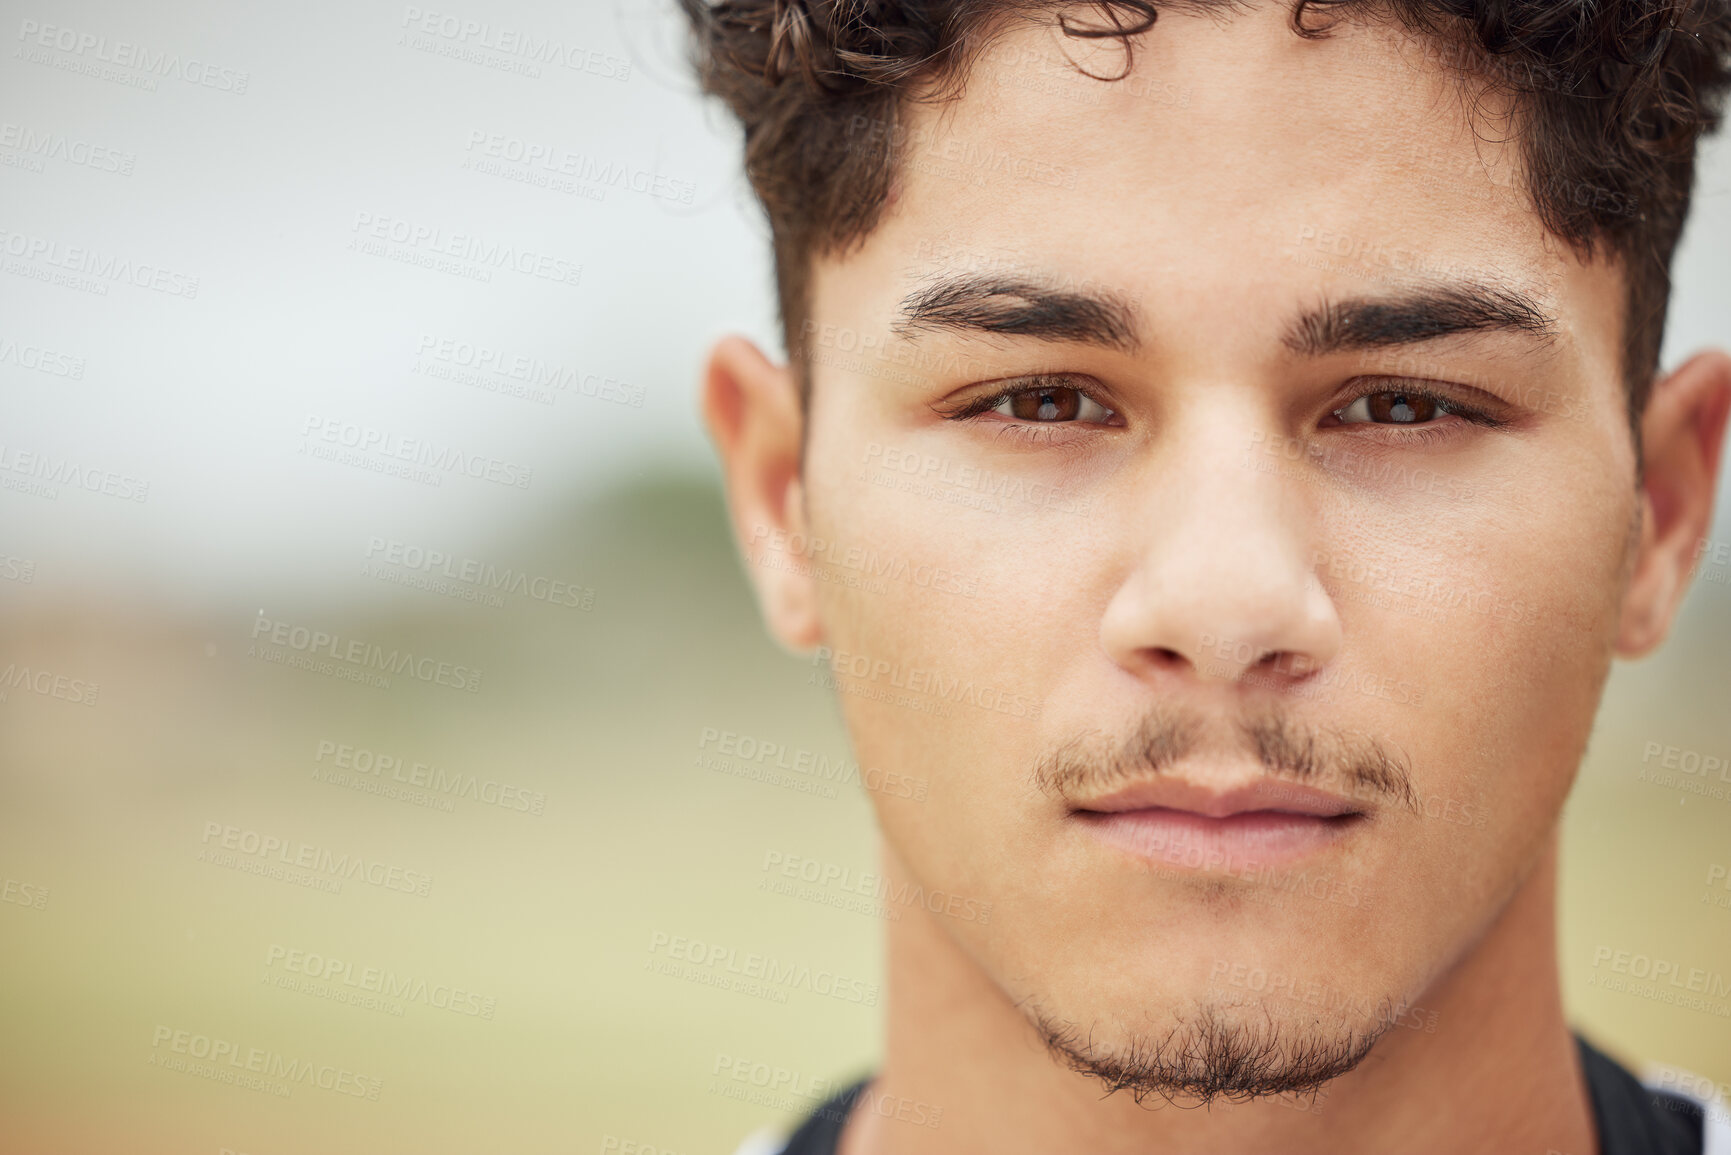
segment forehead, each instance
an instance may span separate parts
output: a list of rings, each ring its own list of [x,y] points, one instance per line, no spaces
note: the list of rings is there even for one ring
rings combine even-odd
[[[822,313],[826,297],[857,299],[873,286],[897,296],[937,269],[1004,266],[1069,279],[1084,278],[1179,314],[1231,299],[1235,311],[1290,308],[1295,291],[1370,290],[1447,277],[1508,285],[1567,313],[1619,317],[1616,274],[1604,266],[1584,267],[1570,249],[1544,230],[1524,190],[1520,152],[1508,103],[1458,76],[1435,46],[1386,23],[1340,22],[1324,40],[1306,40],[1291,31],[1289,6],[1279,2],[1228,15],[1163,11],[1153,31],[1137,39],[1129,71],[1120,41],[1068,38],[1050,25],[1016,24],[978,59],[959,100],[909,104],[895,129],[856,118],[845,130],[855,136],[888,135],[900,150],[894,192],[876,230],[858,251],[817,261],[812,303]]]

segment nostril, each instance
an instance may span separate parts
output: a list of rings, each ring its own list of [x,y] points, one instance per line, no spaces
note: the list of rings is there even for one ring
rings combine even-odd
[[[1302,679],[1319,668],[1321,664],[1309,655],[1297,651],[1283,650],[1267,654],[1257,664],[1257,668],[1270,673],[1279,674],[1294,679]]]
[[[1163,647],[1154,647],[1148,651],[1152,661],[1156,665],[1164,667],[1174,667],[1187,664],[1189,660],[1175,650]]]

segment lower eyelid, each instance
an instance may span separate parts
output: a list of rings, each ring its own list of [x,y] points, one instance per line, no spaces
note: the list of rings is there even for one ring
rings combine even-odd
[[[1027,442],[1040,442],[1058,444],[1068,443],[1081,435],[1081,431],[1100,427],[1088,423],[1068,422],[1038,422],[1007,421],[991,423],[997,426],[994,436],[1017,439]]]
[[[1371,435],[1373,439],[1386,445],[1397,446],[1403,443],[1414,444],[1455,437],[1460,427],[1452,423],[1430,422],[1403,426],[1396,424],[1382,424],[1370,422],[1339,426],[1339,428],[1352,428],[1357,427],[1391,431]]]

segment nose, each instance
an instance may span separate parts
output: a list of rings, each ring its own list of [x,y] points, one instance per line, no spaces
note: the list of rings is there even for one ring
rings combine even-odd
[[[1285,472],[1260,471],[1241,422],[1212,434],[1187,437],[1188,450],[1176,449],[1144,462],[1148,483],[1139,487],[1128,515],[1136,519],[1132,560],[1102,619],[1101,640],[1112,661],[1141,678],[1174,671],[1204,682],[1242,685],[1253,676],[1300,680],[1334,659],[1342,644],[1342,626],[1333,602],[1315,576],[1311,564],[1319,514],[1294,466]]]

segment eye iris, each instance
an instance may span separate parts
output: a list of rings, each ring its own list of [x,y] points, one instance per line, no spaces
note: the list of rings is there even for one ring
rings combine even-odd
[[[1017,419],[1033,421],[1057,421],[1074,419],[1079,412],[1081,405],[1081,395],[1078,390],[1067,388],[1050,388],[1019,392],[1011,397],[1011,411]]]
[[[1404,423],[1417,423],[1429,420],[1435,416],[1437,408],[1434,400],[1428,396],[1395,392],[1385,392],[1372,395],[1368,400],[1368,407],[1373,420],[1381,422]]]

